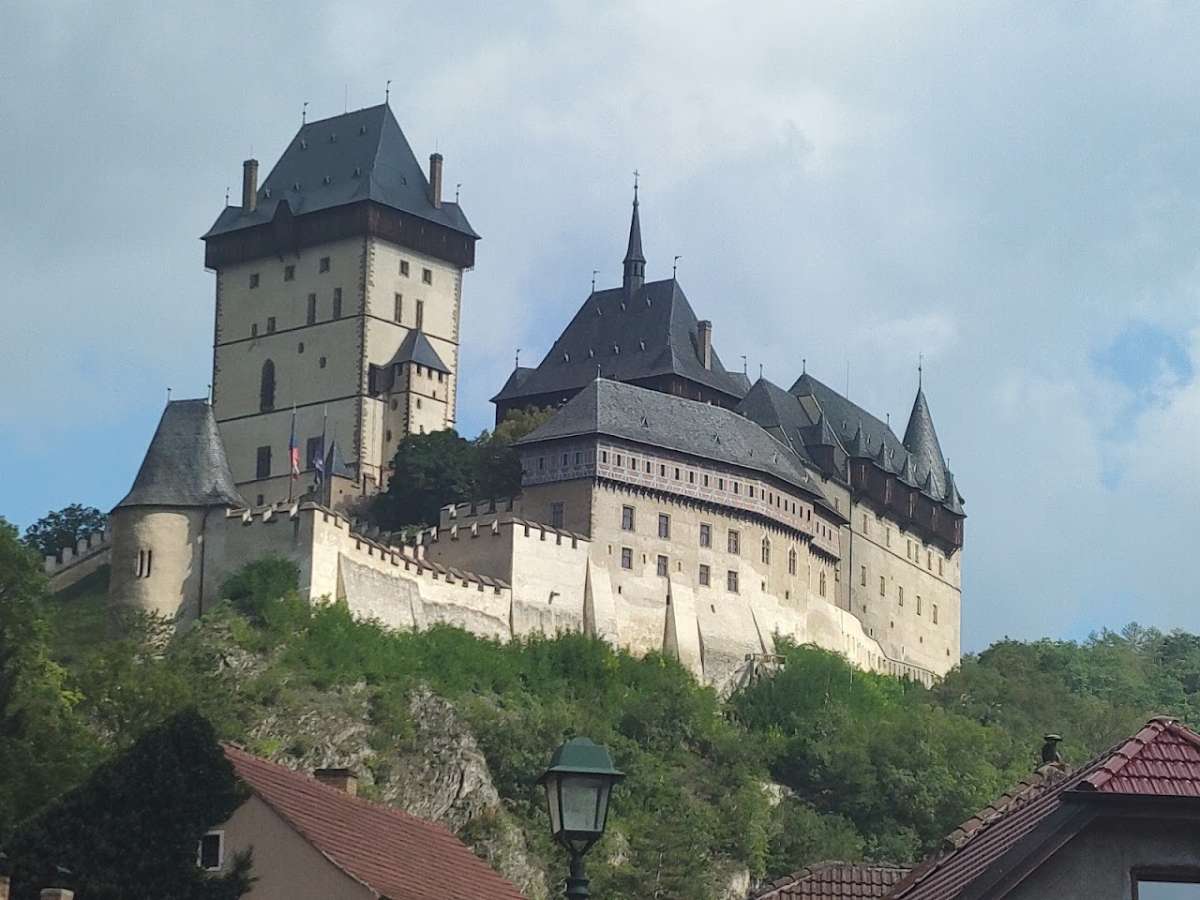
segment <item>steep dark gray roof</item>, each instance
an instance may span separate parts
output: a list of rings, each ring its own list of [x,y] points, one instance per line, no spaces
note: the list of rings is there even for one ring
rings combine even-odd
[[[457,203],[444,201],[439,208],[431,203],[427,178],[388,105],[379,105],[303,125],[258,190],[257,209],[245,214],[241,207],[225,207],[205,238],[272,221],[279,202],[286,200],[294,216],[368,199],[447,227],[473,238],[478,238]]]
[[[796,397],[764,378],[760,378],[752,387],[736,408],[737,412],[753,421],[790,447],[801,459],[812,462],[805,445],[804,431],[815,424],[809,417]]]
[[[212,409],[205,399],[170,401],[164,412],[130,491],[115,509],[139,506],[174,506],[183,507],[242,506],[245,502],[237,491]]]
[[[622,287],[592,292],[537,368],[514,384],[512,377],[492,401],[578,390],[597,378],[598,368],[603,378],[627,382],[673,373],[739,399],[747,391],[743,382],[726,371],[714,348],[711,369],[705,369],[700,360],[696,315],[676,279],[646,283],[629,299]]]
[[[900,465],[906,453],[904,445],[887,424],[809,374],[805,372],[792,386],[790,393],[800,398],[813,397],[826,423],[848,454],[861,424],[862,429],[860,451],[863,456],[875,457],[878,453],[881,443],[888,447],[890,458]]]
[[[419,329],[413,329],[406,335],[393,359],[393,364],[412,362],[439,371],[449,374],[450,370],[441,359],[423,331]]]
[[[929,486],[926,492],[939,500],[946,496],[946,466],[923,389],[919,387],[906,429],[903,443],[913,456],[917,473],[923,486],[928,479]]]
[[[523,445],[588,434],[599,434],[718,461],[773,476],[807,493],[827,508],[831,508],[820,486],[789,447],[750,420],[731,410],[607,379],[595,379],[565,405],[549,420],[519,442]]]

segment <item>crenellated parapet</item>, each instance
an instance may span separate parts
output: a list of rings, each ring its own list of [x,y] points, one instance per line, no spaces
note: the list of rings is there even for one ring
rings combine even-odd
[[[110,563],[112,543],[112,531],[107,525],[102,531],[98,531],[79,539],[74,546],[65,548],[56,556],[45,556],[43,565],[44,571],[50,582],[50,591],[56,592],[64,589],[104,565]]]

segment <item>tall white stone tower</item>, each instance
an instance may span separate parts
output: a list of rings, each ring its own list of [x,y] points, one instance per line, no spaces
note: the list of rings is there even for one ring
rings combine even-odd
[[[204,237],[206,266],[216,273],[213,381],[213,407],[238,489],[252,503],[272,502],[301,494],[314,483],[314,459],[325,457],[334,441],[344,456],[344,484],[365,495],[385,487],[396,445],[404,435],[449,428],[455,424],[462,278],[474,262],[475,233],[457,203],[442,201],[442,156],[433,153],[426,176],[388,106],[382,105],[303,125],[261,186],[257,185],[257,160],[244,162],[242,206],[227,206]],[[300,477],[291,479],[290,442],[294,409]]]

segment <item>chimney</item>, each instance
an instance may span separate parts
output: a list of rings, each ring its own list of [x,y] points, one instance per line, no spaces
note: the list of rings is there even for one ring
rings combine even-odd
[[[321,768],[315,770],[313,774],[318,781],[328,786],[352,796],[357,796],[357,777],[349,768]]]
[[[701,362],[705,369],[712,369],[712,323],[708,320],[700,320],[698,324],[699,349]]]
[[[256,210],[257,196],[257,185],[258,161],[254,159],[248,159],[243,162],[243,176],[242,209],[244,213]]]
[[[443,158],[441,154],[436,152],[430,155],[430,175],[429,179],[430,201],[435,208],[440,208],[442,204]]]

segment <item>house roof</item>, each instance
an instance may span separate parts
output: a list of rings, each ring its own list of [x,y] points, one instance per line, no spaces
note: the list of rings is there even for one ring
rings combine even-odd
[[[1100,794],[1139,797],[1200,798],[1200,735],[1172,720],[1157,717],[1134,735],[1072,773],[1060,764],[1046,765],[948,835],[945,848],[914,869],[887,897],[891,900],[952,900],[985,875],[1051,816],[1061,811],[1067,801]]]
[[[628,382],[664,375],[675,375],[706,386],[736,399],[744,395],[748,387],[744,380],[728,372],[713,349],[710,368],[706,369],[701,362],[697,317],[676,279],[645,283],[628,296],[622,287],[592,292],[538,366],[517,380],[511,377],[492,402],[561,392],[565,395],[582,388],[599,375],[605,378]]]
[[[608,379],[595,379],[574,397],[550,419],[517,443],[522,445],[588,434],[600,434],[680,452],[705,459],[710,459],[771,475],[807,493],[828,509],[832,509],[819,484],[807,471],[790,448],[755,423],[731,410]]]
[[[784,878],[778,879],[757,895],[755,900],[862,900],[885,897],[890,889],[902,879],[909,869],[897,865],[835,862],[822,862],[805,868]]]
[[[239,207],[227,206],[204,237],[208,238],[272,221],[280,202],[287,201],[293,216],[369,200],[447,227],[472,238],[478,238],[457,203],[443,201],[438,208],[431,203],[427,178],[389,107],[385,104],[303,124],[257,192],[256,210],[248,212]]]
[[[335,866],[382,898],[400,900],[523,900],[520,893],[444,827],[326,786],[315,779],[250,754],[232,745],[221,745],[238,778]]]
[[[244,502],[235,485],[212,408],[206,399],[189,399],[168,402],[129,493],[118,503],[116,509],[143,506],[206,507],[213,506],[243,506]]]

